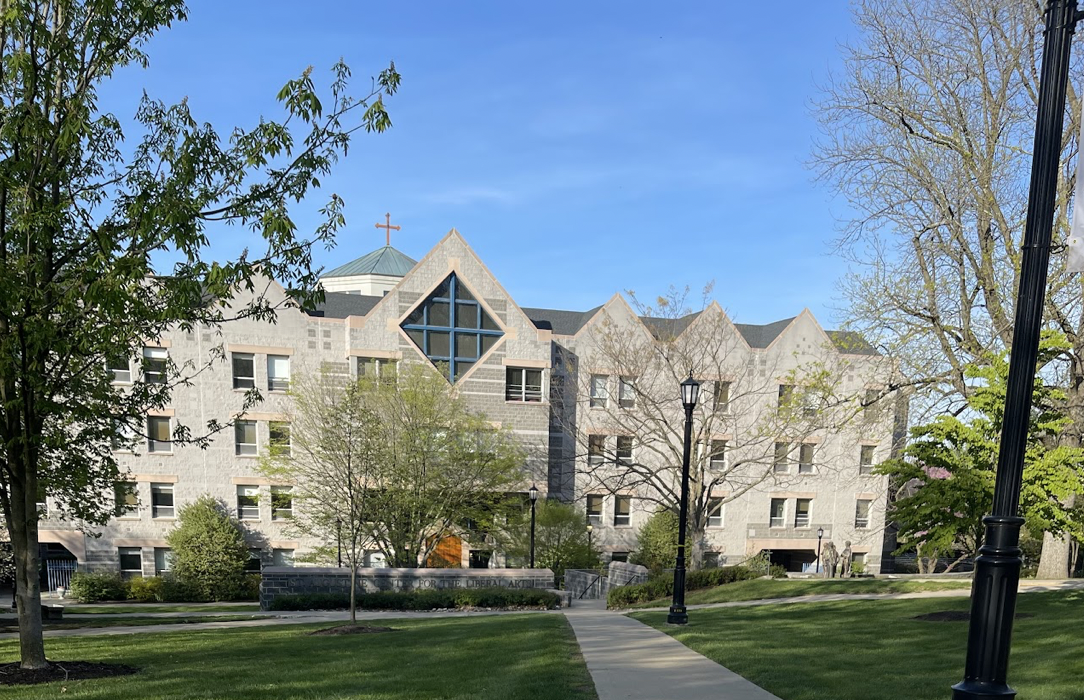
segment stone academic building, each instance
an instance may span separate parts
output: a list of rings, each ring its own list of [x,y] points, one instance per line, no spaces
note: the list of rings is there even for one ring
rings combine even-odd
[[[616,328],[643,335],[663,332],[660,319],[638,317],[620,295],[587,312],[520,307],[454,229],[418,262],[388,245],[323,275],[326,302],[312,313],[284,305],[275,324],[246,320],[229,322],[219,330],[176,331],[144,348],[142,356],[112,366],[117,383],[131,382],[141,372],[151,381],[163,362],[205,364],[218,347],[226,357],[175,390],[171,408],[147,415],[147,439],[119,459],[129,481],[117,491],[117,516],[93,536],[52,517],[46,502],[40,535],[47,569],[53,574],[73,565],[148,577],[170,568],[166,537],[181,506],[207,492],[232,506],[251,534],[252,554],[268,565],[286,565],[317,543],[292,539],[287,526],[293,507],[289,486],[259,476],[258,459],[273,445],[289,445],[289,378],[329,365],[341,373],[396,373],[400,362],[431,362],[445,370],[461,395],[491,421],[510,428],[529,450],[521,490],[533,484],[549,496],[575,502],[585,510],[593,541],[607,559],[623,560],[635,546],[637,528],[658,508],[641,483],[600,480],[597,462],[650,463],[656,451],[636,434],[606,428],[606,415],[637,415],[636,379],[594,353]],[[842,428],[810,430],[800,441],[775,443],[775,460],[755,479],[739,469],[713,492],[701,546],[709,563],[735,563],[761,551],[796,572],[815,560],[819,530],[840,549],[850,540],[855,557],[876,573],[882,564],[887,480],[871,473],[872,465],[888,457],[898,434],[894,396],[884,394],[888,365],[871,347],[843,334],[824,332],[809,312],[764,326],[733,324],[716,304],[678,321],[675,334],[710,324],[733,339],[727,354],[732,368],[703,378],[701,401],[712,401],[719,412],[718,428],[699,442],[712,469],[743,461],[742,415],[769,415],[779,397],[790,391],[788,373],[805,360],[823,360],[840,369],[839,394],[863,395],[888,409]],[[169,438],[178,423],[197,428],[213,417],[226,422],[241,413],[246,390],[259,388],[265,399],[205,449],[173,446]],[[466,567],[504,564],[501,553],[469,548],[465,541],[450,554]],[[276,282],[256,290],[274,303],[286,299]],[[677,378],[664,389],[680,424]],[[753,380],[770,391],[742,393],[744,384]],[[381,555],[373,552],[370,564],[381,566]]]

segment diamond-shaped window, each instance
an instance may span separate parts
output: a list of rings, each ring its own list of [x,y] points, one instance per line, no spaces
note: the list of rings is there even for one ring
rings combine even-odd
[[[456,382],[473,367],[475,363],[491,349],[504,334],[498,325],[453,273],[447,278],[403,320],[402,328],[419,349],[438,367],[445,367],[449,382]]]

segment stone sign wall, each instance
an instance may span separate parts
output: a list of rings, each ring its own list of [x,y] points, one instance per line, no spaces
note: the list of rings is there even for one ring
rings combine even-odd
[[[358,573],[358,592],[398,591],[496,587],[550,589],[554,588],[554,576],[550,569],[461,569],[439,568],[359,568]],[[324,567],[272,567],[263,567],[260,589],[261,609],[267,609],[271,600],[280,595],[324,593],[340,593],[348,596],[350,589],[350,571],[346,568]]]

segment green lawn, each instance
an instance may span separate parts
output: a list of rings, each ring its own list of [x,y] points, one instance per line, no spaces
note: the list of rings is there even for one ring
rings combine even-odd
[[[962,680],[968,622],[930,622],[911,619],[916,615],[945,610],[968,610],[969,599],[944,598],[879,601],[852,601],[697,610],[690,611],[689,627],[676,630],[665,625],[665,612],[636,612],[631,616],[673,635],[683,643],[786,700],[864,700],[890,697],[894,700],[925,700],[950,697],[949,686]],[[1027,700],[1084,700],[1084,688],[1080,681],[1081,658],[1084,654],[1084,591],[1022,594],[1018,599],[1018,612],[1035,615],[1015,622],[1008,682]]]
[[[804,579],[755,579],[732,583],[712,588],[691,591],[686,594],[686,605],[729,602],[825,594],[875,593],[880,594],[960,589],[968,592],[972,583],[968,580],[919,581],[876,579],[840,579],[826,580]],[[632,606],[637,608],[670,606],[670,599],[661,599]]]
[[[275,700],[296,699],[443,700],[597,700],[592,682],[563,614],[528,614],[463,618],[382,620],[378,624],[398,629],[392,633],[309,637],[306,632],[333,624],[272,626],[221,631],[46,639],[48,658],[99,661],[134,665],[144,670],[135,676],[64,683],[67,690],[61,695],[60,684],[0,688],[0,698],[52,700],[58,698],[168,700],[217,698]],[[17,659],[17,641],[0,642],[0,663]]]
[[[213,605],[144,604],[129,604],[106,605],[96,606],[87,606],[75,604],[64,604],[65,612],[83,614],[131,614],[169,612],[254,612],[260,609],[258,603],[228,603]]]
[[[119,618],[83,619],[68,619],[57,622],[44,622],[44,630],[133,626],[171,624],[181,624],[266,619],[267,616],[222,614],[210,616],[176,617],[163,618],[159,617],[141,617],[137,615]],[[18,632],[18,625],[16,619],[0,621],[0,632]]]

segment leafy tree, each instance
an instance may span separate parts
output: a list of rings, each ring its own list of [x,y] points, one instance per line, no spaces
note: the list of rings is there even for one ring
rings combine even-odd
[[[599,564],[599,555],[592,545],[586,529],[586,514],[581,508],[552,499],[540,499],[536,504],[535,563],[537,567],[551,569],[558,580],[562,579],[566,569],[594,569]],[[505,547],[506,556],[525,562],[529,561],[530,547],[530,508],[528,504],[511,522],[509,528],[509,541]]]
[[[975,556],[985,534],[982,519],[992,508],[997,459],[1008,376],[1007,352],[988,357],[986,365],[970,364],[965,369],[965,377],[972,383],[966,420],[950,415],[940,416],[931,423],[911,429],[912,442],[904,451],[904,458],[886,462],[877,468],[902,487],[900,496],[893,502],[890,515],[898,524],[902,551],[915,548],[920,558],[931,560],[958,551],[961,556],[948,565],[950,570],[963,558]],[[1064,533],[1079,540],[1084,532],[1084,521],[1077,510],[1065,509],[1062,504],[1069,498],[1084,494],[1084,449],[1059,443],[1069,421],[1063,409],[1064,390],[1045,383],[1042,372],[1065,347],[1064,338],[1046,332],[1041,342],[1026,453],[1021,508],[1030,531]]]
[[[457,524],[475,521],[487,529],[494,518],[496,504],[521,483],[525,453],[508,430],[495,427],[484,415],[472,412],[439,372],[426,365],[412,364],[401,369],[398,383],[374,382],[360,385],[373,417],[378,466],[371,474],[366,508],[374,517],[365,533],[393,566],[416,567],[428,559],[443,538],[458,531]]]
[[[843,193],[854,212],[839,242],[854,271],[843,283],[851,327],[898,360],[904,382],[920,389],[913,402],[917,424],[938,413],[964,408],[970,388],[965,368],[1007,348],[1011,344],[1037,105],[1044,3],[1027,0],[859,0],[853,4],[856,40],[843,48],[844,68],[825,83],[817,110],[825,134],[813,156],[821,177]],[[1068,343],[1063,366],[1067,423],[1060,436],[1064,444],[1084,445],[1084,340],[1082,284],[1066,267],[1065,249],[1075,182],[1072,160],[1078,156],[1084,57],[1078,50],[1072,57],[1061,152],[1052,251],[1044,315],[1050,327],[1065,333]],[[1046,533],[1039,575],[1056,577],[1068,574],[1069,537]]]
[[[240,523],[228,513],[224,505],[207,494],[180,508],[177,526],[166,538],[172,552],[171,575],[203,599],[213,601],[231,599],[242,587],[246,564],[249,559],[249,552]]]
[[[654,573],[658,573],[666,569],[672,569],[675,565],[678,551],[679,523],[678,514],[671,509],[660,509],[641,527],[637,535],[637,548],[630,556],[630,562],[644,566]]]
[[[16,557],[21,661],[24,668],[46,667],[40,615],[37,496],[46,492],[64,516],[91,525],[106,521],[112,508],[108,495],[120,477],[110,444],[144,434],[146,410],[168,406],[171,388],[202,368],[167,365],[163,383],[140,381],[123,392],[112,386],[105,358],[139,356],[142,345],[169,330],[213,329],[236,317],[274,320],[276,308],[257,287],[262,275],[281,281],[292,304],[311,305],[319,295],[309,253],[313,243],[329,244],[342,221],[342,201],[333,194],[322,211],[323,220],[307,238],[290,218],[289,203],[309,196],[347,148],[356,130],[383,131],[391,125],[381,97],[395,93],[400,80],[392,65],[376,77],[368,94],[360,99],[349,94],[349,69],[341,63],[334,67],[328,100],[318,98],[310,69],[277,94],[285,115],[280,120],[262,119],[252,128],[232,128],[225,137],[195,117],[186,101],[170,106],[144,95],[134,108],[137,137],[125,145],[121,119],[100,110],[97,91],[122,67],[148,61],[144,47],[159,30],[187,17],[183,0],[3,0],[0,4],[0,287],[0,502]],[[224,224],[245,227],[257,243],[234,261],[214,261],[209,252],[211,230]],[[222,425],[212,420],[205,426],[176,426],[175,442],[203,444]],[[162,275],[150,262],[159,256],[175,261]]]
[[[366,497],[370,480],[375,479],[379,453],[374,426],[377,420],[369,393],[376,389],[365,378],[355,382],[348,376],[335,375],[325,369],[315,376],[297,376],[291,382],[290,451],[275,450],[262,462],[262,469],[270,478],[294,484],[291,491],[293,516],[287,526],[290,531],[342,547],[343,558],[350,569],[350,622],[356,622],[356,603],[357,569],[364,564],[365,546],[370,540],[371,529],[367,524],[377,518]],[[337,556],[328,544],[319,553],[325,558]]]

